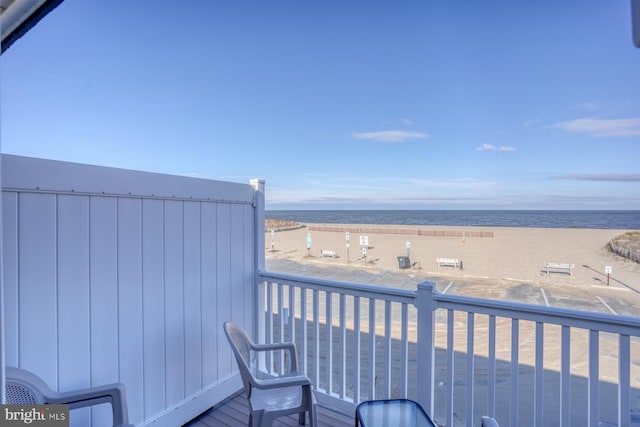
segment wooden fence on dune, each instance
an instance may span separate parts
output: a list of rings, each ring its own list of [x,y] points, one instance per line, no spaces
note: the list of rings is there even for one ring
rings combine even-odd
[[[364,234],[387,234],[410,235],[444,237],[494,237],[494,233],[490,231],[460,230],[436,230],[412,228],[396,228],[392,227],[388,228],[354,227],[319,225],[311,225],[307,228],[311,231],[334,232],[344,232]]]

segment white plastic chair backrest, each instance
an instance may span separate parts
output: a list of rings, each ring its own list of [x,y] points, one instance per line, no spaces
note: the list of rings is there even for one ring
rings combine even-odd
[[[6,398],[8,404],[25,404],[29,405],[36,404],[42,404],[46,402],[46,396],[52,393],[49,387],[37,376],[28,371],[11,367],[7,367],[5,384]]]
[[[499,426],[496,420],[493,418],[485,416],[484,415],[481,419],[481,426],[484,427],[499,427]]]
[[[225,322],[224,327],[225,333],[229,341],[238,365],[247,398],[251,396],[251,351],[252,341],[243,329],[239,326],[231,322]]]

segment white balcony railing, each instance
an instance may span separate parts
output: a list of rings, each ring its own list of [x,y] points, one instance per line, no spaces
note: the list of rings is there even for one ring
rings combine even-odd
[[[442,425],[476,425],[481,415],[492,415],[505,425],[563,426],[576,425],[611,425],[630,426],[640,422],[640,319],[628,317],[442,294],[437,292],[434,284],[426,282],[411,290],[378,287],[269,272],[259,274],[259,304],[264,304],[258,320],[259,333],[266,342],[291,341],[297,342],[301,366],[313,381],[319,401],[347,411],[362,400],[406,397],[418,400]],[[287,362],[278,356],[266,361],[267,370],[277,371]]]

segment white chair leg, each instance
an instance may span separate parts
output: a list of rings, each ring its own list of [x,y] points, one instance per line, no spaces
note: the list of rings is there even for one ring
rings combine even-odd
[[[309,412],[309,419],[310,425],[311,427],[315,427],[318,425],[317,422],[317,410],[315,400],[311,405]]]
[[[256,411],[251,413],[250,418],[250,426],[254,427],[258,427],[262,426],[264,416],[264,412],[262,411]]]

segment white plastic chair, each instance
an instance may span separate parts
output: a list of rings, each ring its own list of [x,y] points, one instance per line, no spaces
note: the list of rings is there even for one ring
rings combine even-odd
[[[43,380],[31,372],[18,368],[6,367],[5,387],[7,404],[25,404],[29,405],[44,404],[68,404],[70,410],[85,407],[106,403],[110,403],[112,407],[114,427],[132,426],[128,422],[128,415],[125,388],[123,384],[118,383],[65,392],[55,392],[46,385]]]
[[[305,425],[305,412],[309,412],[309,422],[312,427],[317,426],[316,403],[310,379],[302,372],[297,372],[297,361],[295,343],[255,344],[240,326],[231,322],[224,322],[224,330],[233,351],[242,379],[245,392],[249,400],[250,410],[250,426],[271,426],[274,420],[282,416],[299,413],[299,424]],[[257,369],[257,352],[271,351],[282,350],[287,351],[290,362],[290,371],[276,378]]]
[[[484,427],[499,427],[499,426],[496,420],[493,418],[485,416],[484,415],[481,419],[481,426]]]

